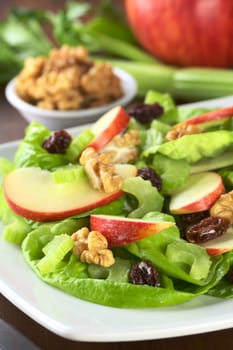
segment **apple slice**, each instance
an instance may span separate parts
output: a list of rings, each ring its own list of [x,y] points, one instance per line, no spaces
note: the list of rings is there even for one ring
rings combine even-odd
[[[204,172],[191,175],[189,181],[183,189],[172,196],[169,207],[171,213],[176,214],[180,214],[191,213],[208,210],[225,190],[223,182],[221,177],[218,173],[212,172]]]
[[[52,177],[52,173],[46,170],[42,170],[39,168],[17,168],[6,176],[3,184],[4,192],[7,201],[12,210],[23,217],[36,221],[50,221],[59,220],[106,204],[118,198],[123,195],[123,191],[119,190],[111,193],[106,193],[102,191],[98,191],[91,187],[84,171],[77,181],[67,182],[60,184],[54,184]],[[136,166],[127,164],[127,166],[122,165],[118,173],[124,178],[135,176],[137,172]]]
[[[233,249],[233,229],[231,226],[224,234],[216,238],[201,244],[199,245],[206,249],[207,253],[211,256],[216,256],[224,253],[229,251]]]
[[[92,126],[91,130],[95,136],[93,140],[89,143],[87,147],[93,147],[97,151],[101,149],[108,143],[112,140],[114,136],[115,136],[124,130],[127,126],[131,117],[127,113],[121,106],[117,106],[112,109],[106,113]]]
[[[160,232],[161,231],[174,225],[174,222],[162,222],[148,221],[141,219],[134,219],[117,216],[105,215],[91,215],[90,220],[90,224],[91,230],[100,231],[106,238],[110,247],[118,246],[139,240]]]
[[[220,122],[218,121],[223,121],[233,117],[233,106],[229,106],[231,107],[227,107],[212,111],[199,115],[184,121],[175,125],[172,129],[176,130],[182,128],[186,126],[193,125],[200,127],[200,129],[204,129],[206,126],[214,124]]]

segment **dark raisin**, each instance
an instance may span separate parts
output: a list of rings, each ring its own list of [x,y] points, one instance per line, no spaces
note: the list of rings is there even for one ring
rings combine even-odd
[[[176,222],[176,224],[180,232],[180,237],[185,240],[186,240],[186,230],[187,226],[182,222]]]
[[[183,222],[189,225],[193,225],[199,223],[200,221],[210,215],[208,211],[202,211],[200,212],[185,214],[181,215],[180,217]]]
[[[161,191],[162,187],[162,180],[161,178],[156,172],[153,168],[147,167],[143,167],[138,170],[138,176],[145,180],[150,180],[152,186],[157,187],[158,191]]]
[[[127,109],[128,114],[133,117],[139,122],[143,124],[144,123],[149,123],[155,119],[159,117],[163,114],[164,110],[162,106],[161,105],[157,103],[152,104],[148,104],[140,103],[142,104],[137,104],[132,106]]]
[[[227,275],[227,279],[229,283],[233,284],[233,267],[231,267]]]
[[[70,144],[72,140],[72,138],[70,134],[66,131],[65,130],[61,130],[56,132],[55,132],[48,138],[43,142],[42,147],[49,153],[53,153],[64,154],[66,150]]]
[[[214,217],[210,216],[208,217],[203,219],[197,224],[188,226],[186,230],[186,237],[189,242],[194,243],[203,243],[207,241],[211,240],[221,235],[226,232],[230,224],[228,220],[224,218],[218,217]]]
[[[151,286],[160,287],[160,280],[158,272],[155,267],[152,263],[146,260],[145,260],[140,261],[140,262],[133,264],[130,270],[130,276],[129,274],[130,283],[142,285],[147,285]]]

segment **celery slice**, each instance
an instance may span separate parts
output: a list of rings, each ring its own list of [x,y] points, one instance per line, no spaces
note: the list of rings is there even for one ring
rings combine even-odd
[[[60,261],[61,262],[67,253],[73,249],[74,243],[73,239],[68,235],[66,234],[60,234],[62,235],[55,236],[42,250],[45,255],[42,259],[38,262],[37,267],[42,274],[46,274],[54,270],[54,269]]]
[[[67,167],[63,167],[58,169],[52,173],[52,179],[54,184],[59,184],[68,183],[72,182],[77,181],[84,176],[84,168],[81,166],[69,166]]]
[[[29,225],[25,222],[21,220],[14,219],[14,221],[6,226],[3,232],[3,239],[8,242],[17,244],[21,244],[24,239],[30,231],[31,229]]]
[[[73,139],[71,143],[66,152],[66,155],[71,162],[76,162],[81,153],[94,137],[94,135],[90,128],[85,128],[78,136]]]
[[[153,186],[149,180],[144,180],[140,177],[133,177],[124,180],[122,188],[123,190],[136,198],[138,203],[138,207],[129,213],[129,218],[140,218],[149,212],[157,211],[161,211],[163,204],[164,199],[162,195],[158,192],[157,188]]]

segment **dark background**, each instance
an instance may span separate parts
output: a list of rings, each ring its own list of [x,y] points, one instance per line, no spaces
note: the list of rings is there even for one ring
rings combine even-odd
[[[0,0],[0,19],[3,19],[9,13],[9,9],[13,7],[17,7],[38,8],[44,8],[52,10],[56,10],[63,7],[66,2],[67,1],[55,0],[25,0],[16,1],[8,0]],[[98,0],[93,0],[85,1],[87,0],[84,0],[76,2],[88,2],[96,6],[102,1]],[[113,0],[111,1],[117,5],[117,6],[122,8],[123,6],[124,0]]]

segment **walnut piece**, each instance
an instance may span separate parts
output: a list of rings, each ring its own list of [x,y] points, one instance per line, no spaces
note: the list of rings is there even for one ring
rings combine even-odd
[[[122,185],[123,180],[121,176],[116,174],[114,164],[112,164],[109,156],[104,154],[99,154],[92,148],[86,148],[82,153],[79,160],[81,165],[83,165],[89,180],[94,189],[108,193],[114,192],[120,189]]]
[[[210,211],[210,215],[215,217],[219,217],[227,219],[232,225],[233,221],[233,191],[226,193],[221,195],[219,198],[211,208]]]
[[[100,152],[103,154],[109,155],[109,159],[110,158],[112,163],[126,163],[130,161],[132,161],[136,159],[138,154],[138,150],[136,146],[140,143],[140,141],[139,134],[137,130],[129,130],[128,132],[115,136],[112,141],[107,144]]]
[[[175,125],[167,134],[165,138],[167,139],[165,140],[171,141],[179,138],[185,135],[188,135],[200,133],[203,131],[196,125],[188,125],[185,123],[182,123]]]
[[[83,46],[73,47],[69,47],[65,45],[60,48],[51,50],[48,57],[29,57],[24,62],[24,66],[19,75],[16,81],[16,92],[25,101],[44,109],[53,110],[72,110],[104,105],[117,99],[123,95],[123,91],[120,78],[115,74],[111,65],[103,64],[97,64],[89,58],[87,50]]]
[[[89,231],[87,227],[83,227],[71,236],[75,244],[73,250],[74,254],[79,257],[80,261],[85,263],[101,265],[101,266],[108,267],[114,264],[115,260],[112,251],[108,248],[108,244],[107,240],[104,235],[97,231]]]

